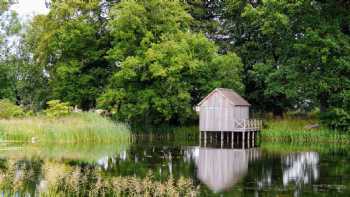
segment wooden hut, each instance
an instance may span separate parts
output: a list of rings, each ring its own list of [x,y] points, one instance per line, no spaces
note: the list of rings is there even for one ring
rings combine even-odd
[[[237,93],[234,90],[222,88],[217,88],[208,95],[196,106],[196,110],[199,114],[199,125],[200,131],[204,131],[204,135],[206,136],[206,132],[221,132],[222,136],[224,133],[222,132],[232,132],[232,139],[233,137],[233,132],[248,132],[248,139],[251,132],[255,132],[260,130],[262,122],[258,120],[249,119],[249,112],[250,104],[243,98]]]

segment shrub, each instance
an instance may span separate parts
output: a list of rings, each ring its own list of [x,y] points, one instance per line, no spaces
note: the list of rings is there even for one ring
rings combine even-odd
[[[6,119],[15,117],[19,117],[24,116],[25,113],[24,113],[23,109],[19,106],[18,106],[10,101],[11,100],[3,99],[5,100],[0,100],[0,119]]]
[[[350,131],[350,113],[340,108],[335,108],[326,113],[321,114],[320,118],[321,122],[321,123],[330,128],[333,129],[341,131]]]
[[[47,102],[48,107],[45,111],[45,114],[49,117],[58,117],[65,116],[70,114],[72,110],[72,107],[69,106],[69,103],[65,102],[61,102],[60,100],[52,100]]]

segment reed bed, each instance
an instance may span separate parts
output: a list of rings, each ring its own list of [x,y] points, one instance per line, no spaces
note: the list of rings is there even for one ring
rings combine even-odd
[[[151,196],[167,196],[171,197],[190,196],[199,196],[199,189],[190,178],[180,177],[176,179],[170,176],[165,181],[158,181],[150,171],[146,177],[126,176],[105,176],[100,168],[95,168],[79,166],[45,160],[41,162],[33,163],[28,168],[21,164],[21,160],[7,160],[0,169],[0,190],[7,196],[12,196],[16,194],[20,196],[27,196],[34,193],[38,196],[92,196]]]
[[[115,123],[112,121],[97,114],[85,112],[86,113],[74,113],[67,116],[56,118],[51,118],[44,116],[28,117],[19,119],[4,119],[0,120],[0,133],[4,141],[11,141],[41,143],[114,143],[119,142],[128,143],[130,133],[129,129],[126,125],[119,123]]]
[[[331,143],[350,143],[350,137],[349,133],[345,132],[341,132],[335,131],[322,127],[314,129],[307,129],[306,126],[311,125],[317,122],[313,120],[289,119],[284,119],[282,120],[270,120],[266,122],[266,128],[263,129],[261,133],[261,137],[263,141],[268,141],[300,143],[324,142]]]

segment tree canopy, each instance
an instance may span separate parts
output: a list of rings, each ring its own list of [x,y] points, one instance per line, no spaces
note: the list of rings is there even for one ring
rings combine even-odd
[[[107,92],[100,99],[100,105],[106,108],[114,109],[118,117],[134,122],[139,121],[158,124],[163,122],[184,123],[193,117],[193,106],[207,93],[214,88],[219,86],[235,88],[239,91],[243,91],[243,85],[240,80],[241,64],[239,57],[234,54],[220,55],[217,48],[213,42],[208,40],[204,35],[190,32],[190,22],[192,18],[178,1],[166,1],[152,0],[150,1],[123,1],[112,8],[110,13],[111,19],[107,26],[111,29],[112,43],[116,43],[109,52],[109,58],[115,61],[115,65],[120,68],[112,75]]]
[[[321,117],[342,117],[344,121],[350,115],[350,2],[342,0],[258,0],[254,1],[240,0],[211,1],[207,0],[166,1],[160,0],[110,0],[106,1],[96,0],[50,0],[50,12],[46,15],[39,15],[33,18],[30,24],[23,28],[19,46],[15,52],[9,53],[5,43],[7,37],[21,31],[16,14],[7,11],[12,1],[0,0],[0,19],[1,23],[0,36],[1,53],[0,64],[0,98],[9,98],[29,108],[42,109],[47,100],[58,99],[87,110],[99,107],[109,110],[118,120],[151,124],[180,124],[193,121],[196,117],[192,108],[200,99],[216,87],[233,88],[247,98],[252,105],[254,112],[267,113],[271,112],[276,116],[281,116],[288,111],[308,112],[320,110]],[[337,115],[326,116],[330,113]]]

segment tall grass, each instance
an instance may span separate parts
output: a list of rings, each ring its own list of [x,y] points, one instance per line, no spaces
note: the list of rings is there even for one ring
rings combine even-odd
[[[315,120],[309,119],[292,119],[288,118],[288,119],[279,120],[271,119],[266,122],[266,128],[262,129],[261,136],[263,141],[275,141],[286,142],[307,143],[322,142],[343,143],[350,143],[350,137],[349,133],[335,131],[322,127],[315,129],[307,129],[306,126],[317,123]]]
[[[119,123],[115,123],[105,118],[93,113],[74,113],[67,116],[56,118],[49,118],[45,116],[30,117],[18,119],[0,120],[0,130],[3,140],[8,141],[32,142],[47,143],[101,143],[128,142],[130,133],[128,128],[126,125]]]
[[[3,196],[41,196],[45,197],[58,196],[80,196],[84,197],[107,196],[167,196],[171,197],[178,196],[200,196],[200,188],[196,186],[192,179],[183,177],[176,179],[170,176],[167,180],[161,181],[157,180],[150,172],[146,177],[142,178],[134,176],[116,176],[104,175],[103,171],[99,168],[95,168],[87,166],[71,165],[66,163],[44,160],[40,163],[31,162],[29,167],[23,167],[21,160],[14,160],[10,159],[3,162],[0,171],[0,187]],[[33,184],[33,182],[38,182],[41,184]]]

